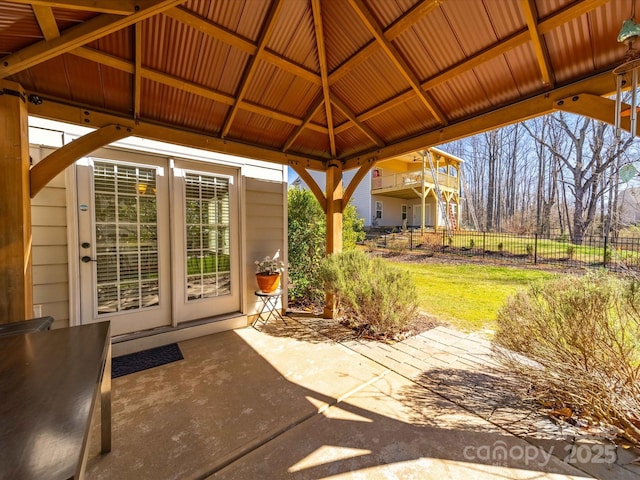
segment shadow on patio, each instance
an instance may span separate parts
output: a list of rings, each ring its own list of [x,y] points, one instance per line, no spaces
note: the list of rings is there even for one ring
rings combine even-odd
[[[98,454],[97,428],[92,433],[87,477],[93,479],[179,479],[228,478],[232,479],[331,478],[578,478],[586,475],[553,457],[543,455],[541,450],[405,378],[292,320],[289,327],[270,324],[261,331],[249,327],[180,343],[184,360],[113,380],[113,451],[104,457]],[[496,454],[498,446],[528,455],[496,462],[485,456]]]

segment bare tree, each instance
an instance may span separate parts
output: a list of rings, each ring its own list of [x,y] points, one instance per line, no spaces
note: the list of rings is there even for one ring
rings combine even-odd
[[[581,244],[586,233],[594,222],[599,200],[602,196],[610,193],[611,182],[601,180],[613,166],[614,171],[619,165],[619,158],[633,141],[630,137],[623,141],[617,141],[613,133],[613,128],[606,124],[589,119],[566,115],[561,111],[548,116],[551,126],[567,140],[570,149],[562,148],[564,142],[552,142],[553,136],[532,134],[535,140],[562,163],[561,178],[566,169],[567,175],[562,184],[563,188],[568,189],[573,200],[573,210],[570,225],[570,232],[573,243]],[[568,198],[565,202],[565,207],[568,211]],[[566,198],[566,189],[563,193]]]

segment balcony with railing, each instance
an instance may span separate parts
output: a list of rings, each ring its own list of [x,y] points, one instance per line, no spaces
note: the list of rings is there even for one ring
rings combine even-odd
[[[374,194],[382,194],[406,198],[416,196],[415,190],[421,191],[423,180],[426,188],[434,188],[435,183],[433,176],[430,171],[424,172],[424,177],[422,170],[414,170],[385,175],[372,178],[371,192]],[[441,191],[455,192],[459,192],[459,177],[439,172],[438,171],[437,176],[438,183]]]

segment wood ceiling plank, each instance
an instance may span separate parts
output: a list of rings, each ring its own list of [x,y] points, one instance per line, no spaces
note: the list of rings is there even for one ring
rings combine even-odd
[[[330,98],[330,89],[328,79],[328,71],[326,54],[324,40],[324,36],[321,11],[320,6],[320,0],[312,0],[312,6],[314,27],[318,54],[318,59],[320,67],[322,84],[322,89],[326,114],[331,154],[331,158],[336,158],[337,154],[335,139],[332,110]]]
[[[77,10],[111,14],[120,15],[128,15],[135,12],[136,2],[133,0],[110,0],[106,1],[102,0],[56,0],[52,1],[46,0],[7,0],[11,3],[46,7],[47,8],[58,8],[72,10]]]
[[[394,64],[396,68],[409,84],[422,102],[436,119],[442,124],[446,125],[447,121],[445,116],[432,97],[423,90],[417,77],[392,43],[385,37],[381,28],[373,16],[361,0],[349,0],[350,4],[366,27]]]
[[[52,40],[60,36],[60,32],[51,7],[34,4],[32,7],[36,19],[46,41]]]
[[[234,103],[228,113],[221,131],[221,135],[223,138],[227,136],[237,113],[248,91],[250,85],[254,77],[262,55],[274,31],[275,23],[283,4],[283,0],[274,0],[265,20],[256,45],[256,51],[250,59],[242,77],[239,88],[236,93]]]
[[[183,2],[185,0],[140,0],[138,4],[140,8],[137,12],[125,17],[111,14],[102,14],[66,30],[58,37],[51,40],[44,40],[31,45],[0,60],[0,79],[14,74],[84,45],[150,17]]]
[[[542,36],[539,32],[537,18],[537,12],[534,0],[521,0],[522,9],[525,17],[532,44],[537,59],[541,74],[543,84],[547,86],[552,85],[553,83],[550,64],[545,46],[544,47]]]

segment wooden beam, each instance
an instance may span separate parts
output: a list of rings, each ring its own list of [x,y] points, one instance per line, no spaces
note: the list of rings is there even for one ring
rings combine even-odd
[[[232,105],[234,101],[233,96],[193,83],[165,73],[141,66],[140,72],[143,78],[206,98],[227,105]],[[86,47],[82,47],[69,53],[129,73],[133,75],[135,71],[134,63],[97,50]],[[254,103],[245,101],[241,105],[241,109],[245,110],[287,123],[298,126],[304,121],[291,115],[273,110]],[[324,126],[309,122],[306,127],[320,133],[327,133],[328,129]]]
[[[294,131],[286,142],[282,150],[286,152],[289,150],[297,138],[306,127],[310,124],[311,118],[315,115],[319,108],[323,105],[324,101],[323,96],[320,96],[310,109],[300,125],[296,127]]]
[[[282,0],[274,0],[265,20],[265,24],[260,33],[255,52],[249,61],[241,80],[239,88],[235,96],[234,102],[225,120],[221,133],[221,137],[225,138],[228,134],[234,119],[247,93],[249,86],[255,75],[261,57],[272,35],[275,28],[275,21],[281,9],[283,2]]]
[[[134,26],[134,62],[133,95],[133,105],[134,119],[136,120],[140,119],[141,97],[142,71],[142,24],[137,22]]]
[[[314,28],[315,32],[319,64],[321,73],[322,89],[324,100],[330,145],[331,157],[336,158],[337,153],[335,139],[332,110],[330,98],[330,89],[328,81],[328,71],[326,53],[325,49],[322,16],[320,5],[320,0],[311,0],[312,5]]]
[[[215,39],[254,56],[257,50],[257,46],[249,40],[214,23],[209,20],[194,13],[182,7],[176,7],[165,12],[164,14],[201,32]],[[265,48],[263,54],[263,60],[273,64],[282,69],[290,73],[317,85],[321,84],[319,75],[287,59],[275,52]]]
[[[21,86],[14,82],[0,81],[0,140],[0,194],[3,198],[0,202],[0,269],[0,289],[3,293],[0,297],[0,323],[5,323],[24,320],[33,317],[32,286],[32,264],[31,207],[29,193],[29,169],[30,163],[28,133],[28,115],[24,92]]]
[[[51,40],[44,40],[31,45],[0,60],[0,78],[4,78],[36,65],[129,26],[135,23],[160,13],[181,3],[186,0],[139,0],[136,4],[140,7],[137,12],[125,17],[111,14],[102,14],[66,30],[58,37]]]
[[[52,40],[60,36],[60,33],[51,7],[43,6],[34,4],[32,7],[34,14],[45,39],[46,41]]]
[[[305,183],[314,195],[319,203],[324,213],[326,214],[327,205],[326,198],[322,190],[319,186],[315,180],[303,166],[297,165],[292,165],[291,167]]]
[[[528,29],[523,29],[487,48],[476,53],[422,83],[422,88],[429,90],[434,88],[441,84],[494,58],[522,45],[531,39]],[[542,20],[538,24],[537,29],[540,35],[544,34],[608,2],[610,0],[582,0],[570,4],[565,8]]]
[[[74,10],[87,11],[110,14],[123,15],[128,15],[135,12],[136,3],[132,0],[109,0],[109,1],[95,0],[7,0],[11,3],[38,6],[42,6],[46,8],[57,8],[69,10]]]
[[[30,169],[30,196],[32,198],[48,184],[52,179],[77,160],[104,146],[121,139],[132,135],[132,129],[119,126],[120,125],[108,125],[98,129],[75,140],[54,151]]]
[[[529,31],[524,29],[509,36],[488,48],[482,50],[421,83],[422,89],[428,91],[452,79],[459,75],[476,67],[525,43],[531,39]],[[583,0],[570,4],[565,8],[540,21],[537,28],[540,35],[548,32],[604,4],[609,0]],[[411,89],[388,100],[365,112],[358,114],[358,120],[364,121],[407,101],[415,97]],[[339,78],[353,69],[359,60],[358,56],[366,54],[361,60],[363,61],[377,51],[375,41],[364,46],[361,53],[356,54],[335,70],[330,76],[330,84],[335,83]],[[342,124],[336,130],[336,134],[351,126]],[[385,35],[390,38],[386,30]]]
[[[422,19],[441,4],[443,0],[423,0],[415,5],[403,15],[397,19],[388,27],[384,31],[384,36],[390,41],[392,41],[414,25],[418,21]],[[366,60],[381,48],[375,40],[367,44],[332,72],[329,76],[329,82],[332,85],[358,65]]]
[[[533,47],[541,73],[542,79],[542,83],[545,85],[552,85],[553,82],[551,74],[551,68],[546,49],[543,44],[542,36],[539,31],[538,26],[537,11],[534,0],[521,0],[522,7]]]
[[[378,146],[380,147],[384,145],[384,141],[369,127],[360,121],[355,114],[347,105],[334,95],[330,95],[330,99],[333,104],[359,129],[368,137]]]
[[[595,120],[613,125],[615,125],[615,100],[587,93],[583,93],[558,100],[554,104],[555,109],[595,119]],[[631,129],[630,116],[622,116],[620,123],[620,128],[630,133]],[[640,135],[640,125],[636,125],[636,136]],[[622,110],[631,106],[624,104]]]
[[[315,170],[324,170],[326,159],[294,153],[286,153],[272,148],[256,146],[217,137],[202,132],[185,129],[179,129],[173,126],[141,120],[136,124],[130,117],[120,113],[99,111],[85,105],[71,105],[67,102],[35,92],[27,92],[40,97],[43,101],[40,105],[28,104],[30,115],[96,128],[116,124],[134,129],[137,137],[146,138],[174,144],[188,146],[205,150],[251,158],[284,165],[304,165],[308,168]]]
[[[611,95],[615,90],[614,78],[611,69],[583,80],[539,93],[529,98],[502,108],[478,115],[472,118],[460,121],[443,128],[432,129],[409,139],[404,139],[380,149],[357,153],[344,158],[344,170],[356,168],[370,158],[382,160],[455,140],[548,113],[554,110],[554,102],[564,98],[582,94],[586,92],[598,96],[604,96]]]
[[[399,72],[406,80],[422,102],[436,119],[440,123],[446,125],[447,121],[445,116],[438,106],[433,98],[423,90],[417,77],[395,47],[390,40],[386,38],[381,28],[362,0],[349,0],[349,2],[364,24],[394,64]]]
[[[329,255],[341,252],[342,248],[343,204],[342,205],[343,190],[342,175],[343,171],[341,162],[336,160],[332,160],[327,165],[326,176],[326,254]],[[323,314],[325,318],[333,318],[335,310],[335,302],[332,294],[325,292],[325,305]]]
[[[375,161],[372,159],[360,167],[354,176],[349,183],[347,187],[344,192],[342,200],[342,210],[344,211],[348,203],[351,198],[357,187],[365,177],[375,164]]]

